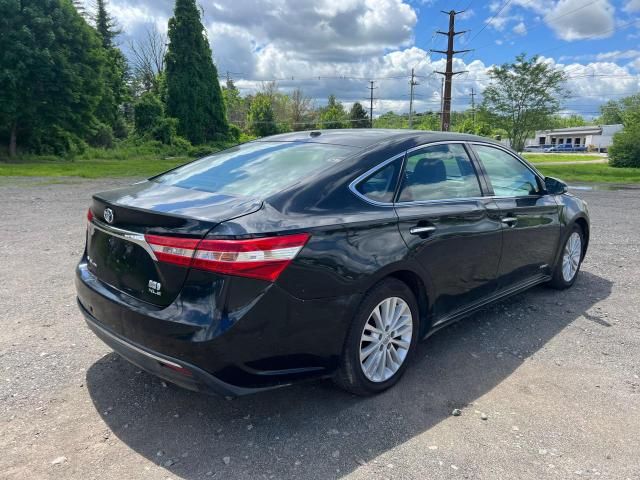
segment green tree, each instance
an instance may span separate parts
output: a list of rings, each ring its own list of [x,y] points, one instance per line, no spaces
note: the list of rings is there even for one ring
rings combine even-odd
[[[566,78],[565,74],[549,65],[540,61],[538,56],[527,59],[525,53],[516,57],[515,62],[503,64],[490,70],[489,75],[492,81],[483,93],[483,107],[494,115],[500,127],[506,129],[512,147],[517,151],[521,151],[527,138],[531,136],[537,129],[547,127],[550,116],[560,110],[560,103],[559,99],[564,92],[563,88]]]
[[[617,123],[622,123],[624,128],[622,131],[614,135],[613,144],[609,149],[610,164],[615,167],[633,167],[640,168],[640,93],[621,99],[614,104],[619,120]]]
[[[226,138],[228,130],[225,108],[216,68],[213,63],[211,51],[195,0],[176,0],[174,15],[169,21],[169,45],[166,57],[167,114],[178,119],[178,133],[195,144]]]
[[[129,69],[126,58],[119,48],[115,45],[114,40],[121,32],[115,20],[108,11],[107,0],[96,0],[95,26],[96,30],[101,39],[105,54],[106,62],[104,72],[104,78],[106,85],[105,92],[97,108],[97,115],[100,121],[109,126],[119,138],[126,136],[127,131],[122,112],[124,103],[129,101],[130,94],[128,86]]]
[[[640,139],[640,124],[636,124],[625,128],[622,132],[615,134],[613,138],[613,144],[609,147],[608,152],[610,160],[610,165],[614,167],[629,167],[640,168],[640,142],[637,140]]]
[[[345,110],[341,102],[337,101],[336,97],[333,94],[329,96],[327,106],[321,109],[320,110],[318,128],[329,129],[337,129],[344,128],[347,126]]]
[[[94,134],[99,126],[96,110],[106,92],[104,77],[106,66],[106,56],[99,37],[80,15],[69,0],[41,0],[37,1],[11,0],[1,0],[0,5],[0,114],[0,137],[9,144],[9,155],[15,155],[18,148],[36,152],[64,154],[82,148],[83,140]]]
[[[360,102],[355,102],[352,106],[349,113],[350,128],[369,128],[370,124],[369,118],[367,113]]]
[[[259,93],[252,99],[248,115],[248,129],[253,134],[261,137],[271,135],[279,132],[275,121],[275,117],[270,96],[263,93]]]
[[[597,119],[597,123],[603,125],[619,124],[623,122],[622,113],[623,115],[623,107],[619,101],[615,100],[611,100],[606,103],[600,106],[600,110],[601,114]]]
[[[601,115],[598,119],[597,123],[602,125],[619,124],[624,124],[625,127],[630,126],[635,123],[640,123],[640,118],[637,117],[640,115],[640,94],[636,94],[617,100],[612,100],[608,102],[600,107]]]
[[[393,112],[394,111],[390,111],[385,113],[374,119],[373,124],[374,128],[401,129],[408,128],[408,115],[399,115]]]
[[[162,103],[158,97],[151,92],[147,92],[140,97],[134,108],[135,115],[134,122],[136,134],[143,135],[151,131],[155,126],[159,124],[164,117],[164,108]]]
[[[225,105],[228,122],[235,125],[242,124],[246,118],[248,110],[247,101],[241,96],[239,91],[232,79],[229,77],[226,82],[226,86],[222,87],[222,92]]]
[[[413,125],[415,129],[432,131],[436,131],[440,130],[440,117],[438,113],[432,112],[427,112],[423,113],[418,113],[414,115],[413,121]]]
[[[84,19],[88,18],[88,14],[85,7],[83,0],[72,0],[72,3],[76,9],[79,15],[81,15]]]
[[[121,32],[115,20],[109,13],[107,7],[107,0],[96,0],[95,26],[98,33],[102,39],[103,45],[105,48],[109,49],[114,47],[114,38],[121,33]]]

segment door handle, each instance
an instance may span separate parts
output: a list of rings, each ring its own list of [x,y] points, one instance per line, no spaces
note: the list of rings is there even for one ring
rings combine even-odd
[[[508,216],[501,218],[501,222],[509,226],[510,227],[514,227],[517,223],[518,220],[517,217],[511,216]]]
[[[413,235],[421,235],[430,233],[435,231],[437,227],[433,226],[415,226],[417,227],[412,227],[409,232]]]

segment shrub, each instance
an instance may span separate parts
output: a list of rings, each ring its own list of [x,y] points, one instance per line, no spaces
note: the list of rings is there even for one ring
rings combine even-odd
[[[87,140],[88,144],[93,147],[112,148],[114,145],[114,135],[111,127],[103,123],[98,123],[90,134]]]
[[[32,143],[31,148],[32,152],[41,155],[54,155],[64,157],[73,157],[81,153],[86,149],[87,145],[80,137],[56,125],[52,125],[48,130],[46,135],[35,135],[36,141]]]
[[[622,131],[614,135],[613,144],[608,150],[609,158],[609,164],[613,167],[627,167],[640,168],[640,125],[626,128]]]
[[[240,137],[242,133],[241,129],[236,125],[232,124],[230,124],[228,134],[229,140],[235,141],[239,141]]]
[[[134,118],[135,130],[139,135],[143,135],[153,130],[164,118],[164,107],[158,96],[148,91],[147,93],[143,94],[134,107]]]

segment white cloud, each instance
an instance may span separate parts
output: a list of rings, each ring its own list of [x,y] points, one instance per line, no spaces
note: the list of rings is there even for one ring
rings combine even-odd
[[[638,58],[637,58],[632,62],[628,64],[629,67],[636,70],[636,71],[640,73],[640,57]]]
[[[596,55],[596,60],[600,61],[607,60],[632,59],[636,59],[640,58],[640,50],[635,49],[631,49],[622,51],[618,50],[610,52],[600,53]]]
[[[561,39],[569,41],[591,38],[606,38],[613,34],[615,23],[614,8],[608,0],[599,0],[595,2],[585,4],[584,0],[559,0],[555,7],[548,12],[544,17],[547,24]]]
[[[410,45],[413,41],[413,30],[417,21],[417,14],[410,5],[401,0],[319,0],[315,1],[263,0],[257,10],[255,0],[219,0],[206,6],[207,15],[213,22],[247,29],[259,44],[274,46],[302,58],[344,61],[349,57],[355,58],[365,55],[379,54],[386,50]]]
[[[520,21],[513,29],[513,32],[519,35],[526,35],[527,33],[527,28],[524,22]]]
[[[640,0],[630,0],[624,5],[624,10],[629,13],[638,12],[640,11]]]
[[[576,63],[566,64],[561,64],[550,58],[546,58],[542,60],[562,70],[568,75],[567,88],[569,92],[563,103],[563,111],[570,111],[592,117],[598,113],[601,104],[612,99],[619,99],[636,91],[640,86],[640,75],[635,75],[627,68],[611,62],[593,62],[585,64]]]
[[[446,67],[441,55],[432,56],[414,45],[414,31],[417,22],[416,7],[430,3],[420,0],[262,0],[258,9],[254,0],[201,0],[208,34],[217,66],[222,77],[229,70],[244,94],[261,88],[260,79],[280,79],[277,84],[284,92],[299,87],[319,104],[325,102],[328,94],[333,93],[347,105],[355,101],[368,102],[369,78],[377,79],[375,115],[390,109],[399,112],[408,111],[409,75],[413,67],[418,75],[415,104],[418,111],[439,110],[440,104],[441,76],[433,73]],[[588,95],[589,110],[597,110],[597,103],[610,99],[610,94],[634,91],[640,87],[640,61],[632,56],[636,49],[597,53],[566,59],[568,64],[559,64],[552,59],[544,59],[572,73],[569,86],[574,95]],[[608,1],[602,0],[573,14],[567,12],[585,5],[585,1],[559,0],[513,0],[491,24],[492,28],[512,29],[514,34],[521,35],[532,29],[533,15],[524,15],[522,9],[528,9],[538,15],[548,14],[548,18],[562,14],[560,29],[572,39],[581,38],[606,29],[612,21],[613,10]],[[141,33],[151,22],[165,31],[175,0],[110,0],[110,10],[127,32],[122,42]],[[454,59],[454,70],[468,70],[465,74],[454,77],[453,108],[462,109],[469,107],[471,88],[480,93],[490,84],[487,72],[490,66],[477,59],[469,63],[468,57],[459,56]],[[497,45],[507,45],[515,36],[510,33],[494,40]],[[504,4],[504,0],[496,0],[493,14]],[[596,75],[619,74],[618,78]],[[568,104],[577,104],[578,100],[568,100]],[[613,62],[628,63],[622,67]]]
[[[467,20],[475,16],[476,14],[475,10],[471,8],[465,10],[460,14],[459,15],[455,17],[460,20]]]

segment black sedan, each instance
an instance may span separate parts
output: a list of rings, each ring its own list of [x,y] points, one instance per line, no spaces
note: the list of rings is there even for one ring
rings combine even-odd
[[[94,195],[88,214],[86,250],[76,270],[77,300],[90,328],[113,349],[140,368],[189,389],[235,396],[310,378],[332,376],[341,387],[358,394],[378,393],[397,382],[410,361],[418,340],[492,302],[542,283],[564,290],[574,283],[589,242],[589,220],[586,205],[558,180],[541,176],[530,164],[502,145],[477,136],[431,132],[356,129],[291,133],[260,139],[203,158],[129,187]]]

